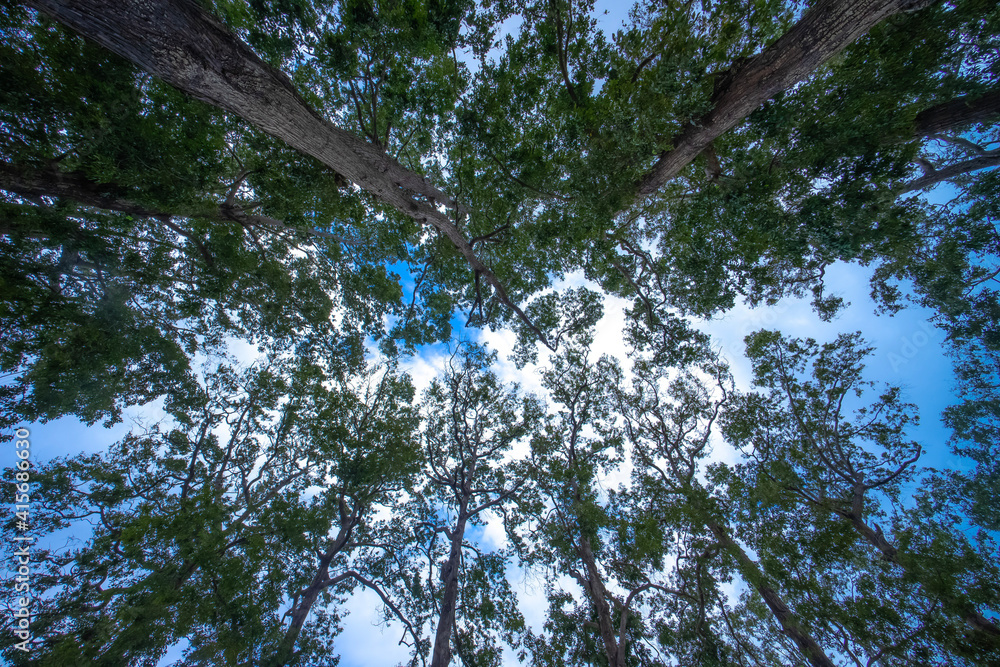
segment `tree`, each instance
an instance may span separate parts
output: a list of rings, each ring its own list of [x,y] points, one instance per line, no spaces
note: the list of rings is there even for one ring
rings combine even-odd
[[[35,615],[38,642],[31,649],[37,664],[153,664],[181,637],[189,640],[185,660],[195,664],[325,664],[339,616],[335,600],[358,583],[382,592],[365,560],[375,541],[367,534],[376,505],[385,503],[412,478],[418,459],[411,386],[406,377],[377,369],[327,378],[318,365],[277,363],[240,372],[224,365],[208,374],[204,388],[173,400],[171,427],[154,426],[113,446],[108,455],[53,461],[36,471],[38,511],[33,515],[32,536],[51,545],[41,553]],[[93,532],[79,546],[59,544],[58,531],[90,520]],[[21,657],[8,641],[4,652],[15,664]]]
[[[995,392],[997,373],[1000,363],[995,351],[987,349],[970,350],[974,345],[956,346],[957,369],[959,378],[959,392],[966,400],[947,409],[944,416],[945,422],[954,432],[952,440],[956,453],[972,458],[976,465],[972,472],[955,476],[958,493],[967,511],[977,524],[995,532],[999,527],[997,510],[1000,505],[1000,489],[997,485],[999,480],[994,436],[1000,423],[1000,403]]]
[[[180,2],[152,9],[148,6],[98,2],[53,2],[36,2],[38,8],[194,96],[243,117],[248,122],[318,160],[370,192],[394,210],[432,228],[444,235],[474,271],[478,304],[483,298],[478,289],[480,278],[494,289],[494,298],[513,312],[530,329],[534,325],[509,294],[508,285],[478,256],[474,243],[489,239],[493,232],[468,239],[458,225],[469,210],[382,152],[377,132],[374,146],[324,120],[312,110],[284,75],[265,63],[196,5]],[[664,152],[651,171],[642,178],[637,191],[646,195],[664,186],[713,141],[767,99],[797,82],[888,15],[920,8],[922,4],[897,0],[823,2],[806,13],[796,26],[758,56],[732,66],[728,77],[714,76],[717,86],[704,104],[707,112],[669,141],[674,147]],[[592,83],[569,80],[567,52],[576,51],[583,57],[594,58],[600,50],[581,43],[592,26],[578,20],[574,31],[572,3],[568,7],[567,30],[562,30],[564,8],[556,4],[551,12],[556,28],[556,49],[572,117],[589,106]],[[617,193],[598,186],[608,215],[620,211],[634,195],[631,184],[618,178]],[[377,115],[370,117],[367,127],[360,111],[356,119],[367,134],[377,126]],[[433,206],[435,201],[455,211],[454,221]],[[635,154],[615,156],[614,162],[637,162]],[[593,123],[585,123],[593,137],[602,133]],[[594,184],[586,178],[577,185],[593,189]],[[731,17],[721,15],[712,19],[730,21]],[[540,340],[547,342],[542,332],[535,330]],[[608,219],[597,223],[607,230]],[[375,105],[377,93],[369,99]]]
[[[912,406],[901,401],[899,388],[887,387],[876,399],[867,395],[876,385],[862,379],[863,359],[871,352],[856,333],[820,347],[814,340],[785,339],[775,332],[761,331],[747,338],[748,354],[754,364],[755,382],[767,393],[736,396],[726,417],[726,437],[747,454],[744,474],[761,495],[774,501],[785,494],[818,514],[809,518],[801,535],[783,533],[784,544],[802,539],[824,539],[816,528],[828,523],[830,514],[850,526],[854,539],[835,547],[827,540],[825,558],[834,561],[837,549],[848,549],[859,539],[883,561],[905,571],[904,580],[919,582],[921,594],[942,612],[967,625],[964,630],[945,629],[939,639],[945,645],[958,638],[953,651],[983,660],[995,650],[1000,628],[977,609],[977,602],[989,608],[997,605],[989,584],[979,578],[980,572],[988,580],[993,569],[961,532],[932,517],[949,515],[934,498],[933,483],[925,486],[926,495],[912,511],[903,507],[887,517],[885,506],[900,506],[902,485],[913,480],[921,446],[906,439],[906,428],[916,420]],[[893,522],[889,533],[872,521],[879,515]],[[782,545],[761,541],[754,544],[760,554]],[[738,498],[744,485],[730,483]],[[771,524],[788,521],[771,517]],[[808,365],[810,378],[802,378]],[[876,493],[884,498],[880,501],[871,498]],[[851,404],[861,404],[850,414]],[[793,505],[780,511],[796,511]]]
[[[638,482],[628,488],[604,489],[609,479],[620,477],[627,455],[628,413],[620,413],[615,391],[624,381],[616,362],[605,356],[591,363],[585,340],[576,339],[551,358],[542,381],[558,408],[533,443],[532,462],[540,497],[536,502],[519,549],[526,564],[546,572],[550,607],[544,635],[531,638],[535,665],[595,664],[600,665],[658,665],[671,658],[706,665],[726,664],[731,653],[712,625],[720,591],[707,563],[718,551],[685,521],[684,508],[665,500],[657,485]],[[576,595],[559,579],[575,581],[583,595]],[[644,481],[643,472],[633,476]]]
[[[534,398],[518,396],[517,387],[506,388],[489,369],[493,356],[483,349],[465,344],[453,355],[445,376],[432,382],[424,397],[425,420],[424,437],[426,467],[423,486],[414,502],[421,547],[426,552],[427,584],[424,594],[429,597],[434,635],[430,666],[447,667],[456,653],[465,664],[494,664],[500,657],[493,635],[497,631],[512,645],[524,623],[511,599],[505,576],[505,558],[499,553],[483,553],[470,543],[468,533],[471,527],[484,525],[487,511],[506,513],[505,508],[516,503],[526,482],[523,466],[509,461],[515,447],[534,430],[542,412]],[[438,548],[438,535],[442,535],[443,550]],[[434,584],[435,572],[441,585]]]
[[[311,109],[283,74],[266,64],[205,11],[193,3],[181,2],[156,8],[118,4],[37,5],[45,11],[195,97],[233,113],[302,152],[313,157],[371,193],[397,211],[431,227],[447,238],[477,273],[496,290],[497,298],[516,312],[521,312],[490,268],[479,259],[473,247],[453,221],[434,206],[438,202],[454,209],[454,201],[419,175],[402,167],[380,149],[329,123]],[[87,17],[102,18],[92,23]],[[119,22],[115,28],[106,21]]]
[[[727,554],[732,565],[745,581],[756,590],[781,629],[811,665],[828,667],[834,664],[826,651],[816,640],[809,629],[783,599],[771,578],[735,539],[725,517],[724,505],[697,478],[701,461],[707,454],[712,430],[731,389],[727,366],[717,361],[706,361],[699,370],[716,385],[709,390],[691,371],[683,371],[675,378],[668,380],[666,368],[640,361],[636,365],[632,392],[621,392],[619,399],[625,433],[632,447],[640,489],[644,487],[667,508],[673,501],[680,504],[694,530],[710,533],[719,550]]]
[[[529,516],[530,533],[519,541],[524,563],[548,571],[550,608],[547,628],[552,636],[535,638],[533,651],[537,665],[594,662],[618,667],[629,663],[629,603],[633,596],[628,594],[628,602],[617,597],[609,587],[619,573],[606,534],[614,522],[596,486],[597,479],[614,469],[615,438],[606,421],[610,411],[610,389],[621,373],[607,356],[592,364],[577,341],[564,347],[543,375],[543,384],[559,407],[544,429],[536,434],[532,443],[532,468],[539,495]],[[558,576],[569,576],[581,587],[586,604],[569,615],[562,609],[574,597],[556,588]],[[587,437],[587,428],[595,429],[597,437]],[[595,631],[600,639],[595,641],[588,636]]]

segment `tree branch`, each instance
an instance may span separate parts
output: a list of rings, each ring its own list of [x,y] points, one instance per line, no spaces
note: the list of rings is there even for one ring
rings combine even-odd
[[[277,231],[298,232],[311,236],[328,239],[349,245],[358,245],[356,240],[321,230],[295,227],[276,219],[261,215],[247,214],[242,206],[229,201],[217,206],[207,203],[205,207],[168,211],[150,208],[131,200],[119,193],[113,185],[96,183],[79,172],[64,172],[53,170],[31,172],[12,164],[0,160],[0,189],[25,197],[52,197],[68,199],[85,206],[124,213],[135,216],[156,219],[179,234],[194,241],[208,261],[207,251],[195,237],[169,221],[172,217],[205,219],[220,222],[229,221],[246,225],[267,227]]]
[[[676,135],[672,142],[673,148],[663,152],[652,169],[636,186],[638,196],[650,195],[672,179],[715,139],[733,127],[772,96],[803,80],[820,66],[888,16],[928,5],[927,0],[820,0],[784,35],[760,54],[735,70],[722,84],[713,98],[713,109]]]
[[[1000,88],[978,96],[967,95],[927,108],[916,115],[914,126],[914,135],[918,137],[937,135],[951,130],[964,128],[976,123],[980,123],[1000,115]]]
[[[906,184],[897,191],[898,195],[917,190],[924,189],[960,175],[1000,165],[1000,149],[995,150],[986,152],[981,156],[934,170],[927,171],[924,175]]]

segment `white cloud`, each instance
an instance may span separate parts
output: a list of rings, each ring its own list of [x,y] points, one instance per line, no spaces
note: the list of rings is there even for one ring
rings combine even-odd
[[[389,665],[400,665],[409,663],[410,648],[398,642],[403,634],[403,625],[398,622],[384,623],[383,604],[377,594],[369,589],[359,588],[347,602],[345,608],[348,612],[342,623],[343,631],[335,640],[336,651],[340,654],[342,667],[385,667]]]
[[[443,373],[451,354],[439,346],[422,351],[419,355],[404,359],[400,365],[401,370],[410,375],[418,396],[428,387],[433,379]]]

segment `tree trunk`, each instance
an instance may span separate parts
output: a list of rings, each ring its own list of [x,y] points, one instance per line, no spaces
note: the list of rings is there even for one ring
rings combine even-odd
[[[417,174],[406,170],[378,147],[334,126],[312,110],[297,92],[286,75],[263,62],[248,46],[237,39],[209,13],[190,0],[160,0],[152,3],[139,0],[30,0],[29,4],[194,97],[242,117],[255,126],[311,156],[402,210],[409,208],[413,193],[451,206],[452,200]]]
[[[901,11],[916,9],[929,4],[928,0],[818,0],[794,27],[760,54],[727,76],[713,98],[713,108],[696,122],[690,124],[672,140],[672,148],[662,153],[653,168],[637,185],[637,193],[641,196],[652,194],[675,176],[715,139],[733,127],[772,96],[800,82],[824,63],[885,18]]]
[[[577,554],[584,566],[586,573],[585,577],[581,577],[574,570],[574,576],[590,599],[598,618],[598,626],[609,667],[625,667],[625,653],[624,638],[616,639],[611,609],[606,588],[594,555],[590,538],[583,533],[578,509],[582,500],[582,496],[576,472],[569,477],[573,501],[572,505],[574,521],[578,531],[574,537]],[[568,469],[576,471],[578,464],[576,444],[582,422],[575,422],[571,432],[566,452]],[[623,609],[622,614],[627,612]]]
[[[973,124],[987,121],[1000,115],[1000,90],[994,90],[978,96],[972,95],[960,97],[924,110],[917,114],[915,121],[914,134],[919,137],[934,135],[956,129],[963,129]]]
[[[430,667],[447,667],[451,660],[451,636],[454,628],[456,617],[456,610],[459,587],[459,571],[461,563],[463,541],[467,518],[465,514],[467,507],[463,501],[455,528],[450,536],[451,546],[448,560],[442,570],[441,577],[444,590],[438,625],[435,635],[435,639]]]
[[[750,559],[740,545],[730,538],[725,527],[717,523],[711,522],[707,525],[721,546],[734,556],[743,578],[757,590],[774,616],[781,626],[784,633],[791,638],[813,667],[836,667],[820,646],[804,628],[779,595],[770,585],[757,563]]]
[[[337,536],[330,544],[328,549],[319,560],[318,566],[310,585],[302,592],[300,600],[291,613],[291,621],[281,641],[270,658],[262,662],[262,667],[283,667],[291,662],[294,657],[294,649],[302,628],[321,592],[337,580],[329,578],[329,566],[333,559],[346,545],[356,521],[353,516],[348,522],[342,522]]]
[[[294,656],[295,645],[312,607],[322,591],[327,587],[329,578],[328,568],[334,554],[330,551],[321,560],[311,583],[303,592],[301,599],[291,613],[291,621],[281,641],[270,657],[262,662],[262,667],[283,667],[291,662]]]
[[[40,171],[30,171],[22,167],[0,160],[0,189],[28,198],[44,197],[54,197],[70,199],[83,205],[108,210],[112,210],[143,217],[157,217],[167,214],[163,211],[153,210],[130,200],[122,195],[121,189],[111,184],[98,184],[79,172],[65,172],[55,169]],[[212,207],[207,206],[206,211]]]
[[[476,273],[494,288],[497,298],[514,312],[550,348],[550,342],[510,298],[503,283],[475,253],[471,243],[447,215],[436,208],[440,203],[457,210],[457,203],[418,174],[404,168],[381,149],[333,125],[309,107],[284,74],[262,61],[248,46],[237,39],[209,13],[190,0],[26,0],[30,4],[88,38],[141,67],[193,97],[230,112],[303,153],[313,157],[366,190],[386,204],[422,224],[431,225],[452,243]]]
[[[586,569],[586,580],[579,582],[584,585],[585,591],[593,604],[598,617],[598,624],[608,663],[612,667],[625,667],[625,655],[624,646],[616,639],[611,616],[611,608],[608,602],[608,596],[593,553],[589,538],[581,535],[578,544],[578,554]]]

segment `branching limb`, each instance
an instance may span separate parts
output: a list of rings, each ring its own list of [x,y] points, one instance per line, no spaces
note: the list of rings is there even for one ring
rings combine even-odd
[[[1000,149],[984,152],[978,157],[927,172],[922,176],[906,184],[896,192],[900,194],[931,187],[937,184],[963,174],[970,173],[983,169],[1000,166]]]
[[[926,0],[820,0],[782,37],[744,65],[738,66],[713,97],[713,108],[696,122],[689,125],[670,141],[673,147],[663,152],[651,170],[636,184],[636,192],[640,197],[652,194],[677,175],[716,138],[735,126],[773,95],[798,83],[886,17],[904,11],[926,6]]]

